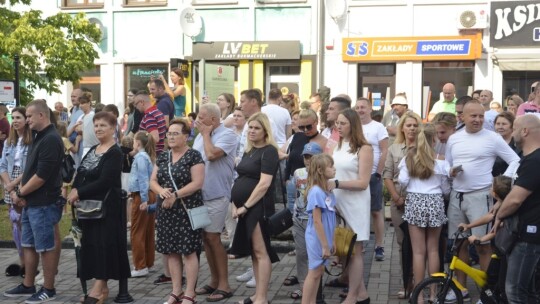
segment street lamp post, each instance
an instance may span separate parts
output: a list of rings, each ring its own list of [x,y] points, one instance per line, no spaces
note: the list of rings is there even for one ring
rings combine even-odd
[[[20,104],[20,91],[19,72],[19,66],[20,64],[19,55],[14,55],[14,60],[15,76],[14,93],[15,101],[15,105],[17,108]]]

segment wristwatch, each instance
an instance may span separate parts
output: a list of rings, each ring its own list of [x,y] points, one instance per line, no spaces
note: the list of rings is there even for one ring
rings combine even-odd
[[[335,184],[335,188],[338,189],[339,187],[339,180],[336,179],[334,180]]]

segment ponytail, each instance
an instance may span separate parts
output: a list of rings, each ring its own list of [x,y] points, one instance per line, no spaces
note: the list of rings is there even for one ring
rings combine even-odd
[[[426,124],[421,130],[418,135],[416,148],[410,151],[406,158],[406,165],[411,177],[415,177],[422,180],[429,179],[434,173],[435,160],[434,151],[432,144],[436,134],[435,129],[432,124]]]
[[[152,135],[149,133],[145,131],[139,131],[135,136],[135,140],[139,140],[141,143],[145,151],[149,156],[153,164],[155,163],[156,159],[156,144]]]

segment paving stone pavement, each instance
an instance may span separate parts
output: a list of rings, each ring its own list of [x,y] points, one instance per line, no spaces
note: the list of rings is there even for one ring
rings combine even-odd
[[[365,265],[364,275],[372,304],[401,303],[406,303],[406,301],[397,299],[396,295],[401,285],[401,274],[399,265],[398,248],[394,238],[394,228],[386,224],[384,244],[386,259],[381,262],[374,261],[374,234],[371,235],[371,240],[366,244]],[[283,280],[288,276],[296,274],[295,263],[295,256],[288,256],[285,249],[291,249],[291,242],[280,241],[278,245],[283,253],[279,254],[281,261],[273,265],[271,281],[268,293],[269,299],[272,303],[300,303],[289,298],[291,292],[299,288],[299,285],[289,287],[282,285]],[[60,274],[57,278],[57,298],[47,303],[77,303],[81,293],[80,281],[76,277],[76,267],[74,249],[63,249],[59,269]],[[170,284],[155,286],[152,282],[160,274],[161,264],[160,255],[156,255],[156,271],[145,278],[137,278],[129,279],[129,291],[135,303],[146,304],[164,303],[171,288]],[[251,265],[251,261],[248,257],[243,259],[229,260],[229,280],[234,294],[232,298],[217,303],[235,303],[253,294],[255,289],[246,287],[244,283],[236,282],[234,278],[244,272]],[[0,276],[0,303],[24,303],[25,298],[8,298],[2,295],[4,291],[15,286],[21,282],[21,278]],[[0,249],[0,269],[5,269],[10,263],[16,263],[18,259],[16,250],[8,248]],[[325,303],[336,304],[342,302],[338,295],[341,289],[337,288],[324,287]],[[199,286],[207,284],[210,278],[209,269],[203,252],[201,256],[201,263],[199,275]],[[110,281],[109,286],[111,293],[106,303],[114,303],[114,298],[118,290],[118,281]],[[323,281],[325,282],[334,278],[325,274]],[[198,303],[206,302],[202,295],[197,298]],[[477,300],[473,293],[474,304]],[[470,291],[475,287],[468,286]],[[92,286],[92,282],[88,282],[88,286]]]

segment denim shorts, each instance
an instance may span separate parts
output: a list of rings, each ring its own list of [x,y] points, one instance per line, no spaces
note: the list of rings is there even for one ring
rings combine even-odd
[[[54,237],[54,226],[60,221],[62,213],[62,209],[54,203],[46,206],[30,207],[24,207],[22,214],[22,246],[28,248],[34,247],[37,252],[43,252],[53,250],[55,246]]]
[[[382,177],[378,177],[374,174],[372,174],[370,180],[370,185],[369,183],[370,188],[371,202],[371,211],[380,211],[382,210],[383,202],[383,196]]]

